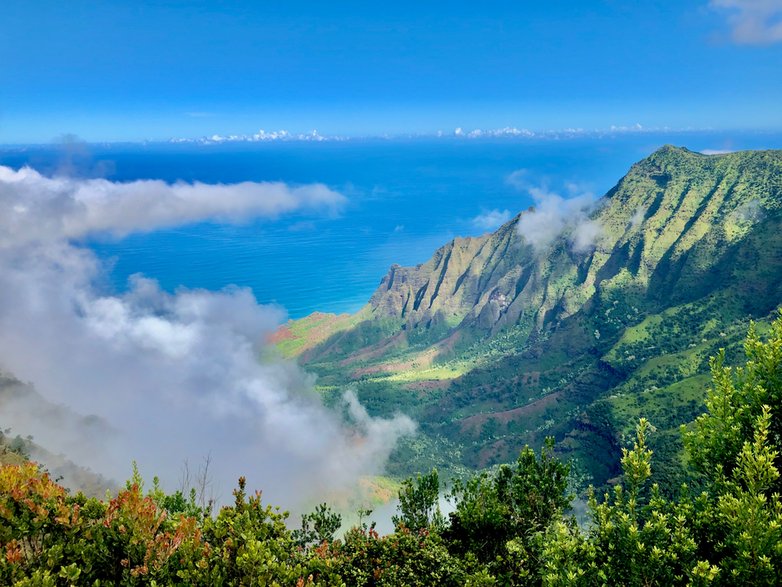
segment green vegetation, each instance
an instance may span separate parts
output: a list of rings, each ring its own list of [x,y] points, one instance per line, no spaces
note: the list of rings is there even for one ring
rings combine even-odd
[[[29,449],[32,438],[23,438],[19,435],[11,436],[11,428],[0,430],[0,465],[9,464],[18,464],[22,463],[29,458]]]
[[[343,314],[338,316],[333,314],[315,313],[300,320],[291,321],[282,328],[278,334],[275,341],[278,348],[284,356],[288,357],[298,355],[313,347],[330,336],[353,327],[359,323],[363,317],[361,312],[354,315]]]
[[[771,326],[764,341],[753,323],[745,342],[746,363],[740,368],[726,367],[724,350],[711,360],[712,383],[704,413],[683,431],[688,465],[685,481],[674,496],[665,496],[651,479],[657,460],[648,442],[657,433],[646,418],[639,419],[632,448],[622,449],[620,479],[601,498],[595,490],[589,492],[586,525],[579,527],[571,509],[569,466],[554,457],[552,439],[538,453],[525,447],[514,463],[455,482],[449,495],[456,508],[446,518],[439,510],[442,486],[437,471],[406,480],[399,489],[400,504],[393,534],[380,537],[372,525],[360,523],[335,539],[341,519],[325,503],[303,517],[300,530],[286,527],[287,514],[262,503],[260,492],[248,496],[243,477],[234,493],[234,503],[215,512],[198,504],[195,491],[166,495],[155,482],[147,493],[137,471],[124,488],[108,501],[68,493],[31,462],[0,466],[0,583],[13,586],[104,585],[259,585],[404,586],[410,585],[671,586],[777,585],[782,569],[782,314]]]
[[[677,490],[684,464],[678,426],[693,422],[705,398],[704,382],[709,376],[709,357],[724,347],[735,358],[751,318],[761,330],[768,329],[782,297],[782,151],[757,151],[708,156],[668,145],[636,164],[602,200],[588,220],[601,229],[591,249],[575,250],[572,243],[578,226],[572,225],[543,252],[525,242],[518,216],[492,234],[474,238],[458,238],[436,251],[430,260],[416,267],[392,267],[366,306],[354,317],[328,318],[318,314],[288,325],[282,348],[317,376],[326,401],[334,401],[340,390],[351,385],[372,415],[388,415],[400,409],[420,423],[420,437],[403,442],[393,455],[389,470],[398,477],[421,474],[435,467],[445,476],[513,461],[524,446],[542,447],[547,436],[555,438],[555,453],[574,462],[575,469],[603,490],[620,472],[621,448],[632,442],[635,421],[647,416],[658,429],[648,440],[650,448],[665,458],[652,476],[666,496]]]

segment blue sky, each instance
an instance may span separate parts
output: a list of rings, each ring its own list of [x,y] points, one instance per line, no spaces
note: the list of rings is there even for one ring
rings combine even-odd
[[[782,129],[782,0],[558,1],[409,2],[199,1],[79,1],[4,0],[0,24],[0,143],[47,142],[69,133],[90,141],[136,140],[254,132],[258,129],[357,135],[516,126],[533,129],[596,128],[640,123],[645,126]]]

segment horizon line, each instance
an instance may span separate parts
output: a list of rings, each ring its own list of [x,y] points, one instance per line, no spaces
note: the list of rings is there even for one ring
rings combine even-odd
[[[587,129],[578,127],[567,127],[559,129],[532,130],[510,126],[488,129],[475,128],[469,131],[460,126],[448,131],[381,133],[360,135],[340,134],[321,134],[315,129],[306,133],[296,133],[283,129],[268,132],[262,129],[252,134],[215,134],[192,137],[172,137],[165,139],[116,140],[83,140],[73,133],[64,134],[48,142],[14,142],[0,143],[0,148],[49,147],[70,143],[93,145],[189,145],[212,146],[226,144],[287,142],[344,142],[378,140],[383,141],[428,139],[449,140],[470,140],[503,139],[507,140],[566,139],[585,137],[599,138],[619,135],[671,133],[675,134],[722,133],[736,132],[764,134],[782,132],[780,128],[735,128],[647,126],[635,125],[612,125],[606,128]]]

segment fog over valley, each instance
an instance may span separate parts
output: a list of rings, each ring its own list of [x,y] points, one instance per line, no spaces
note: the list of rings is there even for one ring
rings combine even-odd
[[[167,488],[176,488],[185,459],[193,466],[209,456],[212,474],[224,500],[240,474],[278,503],[292,508],[313,495],[353,487],[360,476],[379,472],[399,436],[414,433],[415,424],[404,415],[386,419],[370,418],[348,388],[343,395],[349,424],[336,412],[325,409],[312,388],[314,379],[290,361],[280,358],[265,341],[287,316],[280,306],[258,304],[249,289],[227,288],[221,291],[179,289],[174,293],[163,292],[155,281],[136,274],[123,294],[108,293],[105,264],[78,241],[99,231],[116,235],[211,219],[234,223],[260,217],[273,217],[292,210],[333,208],[343,205],[345,197],[319,184],[291,188],[283,184],[244,183],[227,185],[173,184],[151,181],[127,182],[44,177],[31,169],[0,168],[0,361],[3,371],[31,384],[42,397],[76,414],[98,416],[100,424],[92,431],[77,417],[43,417],[27,403],[35,400],[23,394],[3,403],[2,424],[31,435],[49,451],[62,452],[77,463],[120,481],[129,475],[131,460],[138,460],[143,472],[160,476]]]

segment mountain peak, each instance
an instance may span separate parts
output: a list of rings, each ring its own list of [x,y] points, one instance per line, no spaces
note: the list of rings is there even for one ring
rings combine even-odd
[[[681,154],[690,153],[696,153],[690,150],[685,147],[682,147],[671,144],[665,144],[657,149],[654,154],[668,154],[677,153]]]
[[[650,155],[647,160],[660,162],[665,161],[687,161],[696,158],[703,157],[703,155],[697,152],[689,150],[688,148],[667,144],[659,148]]]

